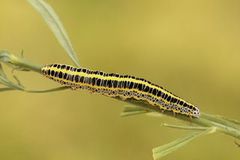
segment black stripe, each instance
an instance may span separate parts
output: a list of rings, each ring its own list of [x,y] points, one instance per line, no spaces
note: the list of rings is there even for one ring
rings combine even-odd
[[[101,79],[97,79],[97,84],[96,82],[97,86],[100,86],[101,82]]]
[[[79,82],[80,76],[79,75],[75,75],[75,82]]]
[[[67,77],[67,73],[64,73],[63,78],[66,79]]]
[[[54,72],[55,74],[54,70],[51,70],[51,76],[54,76]]]
[[[61,69],[65,69],[66,65],[62,65],[61,68]]]

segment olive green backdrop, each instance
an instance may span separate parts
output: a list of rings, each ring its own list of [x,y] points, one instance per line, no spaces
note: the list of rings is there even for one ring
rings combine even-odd
[[[181,1],[173,0],[48,0],[61,19],[78,54],[82,66],[93,69],[134,75],[145,78],[163,86],[183,98],[197,105],[204,112],[218,114],[240,120],[240,114],[240,3],[236,0],[201,0],[197,1],[187,0]],[[4,92],[0,93],[0,159],[9,160],[120,160],[152,160],[152,148],[169,142],[188,133],[189,132],[160,127],[162,122],[179,123],[176,119],[151,117],[142,115],[122,119],[119,115],[126,104],[107,97],[92,94],[82,91],[68,91],[40,94],[23,93],[18,91]],[[0,49],[7,49],[12,53],[20,56],[20,51],[24,49],[24,57],[35,63],[42,64],[55,63],[53,62],[72,64],[70,60],[41,17],[25,0],[0,0]],[[234,144],[235,139],[221,134],[214,134],[196,139],[188,145],[163,158],[167,160],[184,159],[199,159],[238,160],[240,156],[240,148]],[[59,86],[59,85],[35,73],[29,72],[13,72],[28,89],[45,89]],[[8,76],[12,75],[11,71],[5,66],[8,71]]]

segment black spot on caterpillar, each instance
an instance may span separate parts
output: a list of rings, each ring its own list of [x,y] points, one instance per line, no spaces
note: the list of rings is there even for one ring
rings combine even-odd
[[[119,97],[123,99],[132,98],[145,101],[159,110],[166,110],[185,115],[198,118],[200,116],[200,112],[198,108],[163,88],[153,83],[142,78],[137,78],[133,76],[116,74],[117,73],[107,73],[100,71],[96,71],[83,68],[75,68],[75,67],[63,64],[51,64],[43,67],[41,69],[42,74],[49,78],[54,80],[66,86],[68,86],[74,89],[83,89],[88,90],[92,92],[112,97]]]

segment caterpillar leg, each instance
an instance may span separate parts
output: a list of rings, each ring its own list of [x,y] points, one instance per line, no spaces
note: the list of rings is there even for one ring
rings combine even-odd
[[[173,115],[174,117],[178,114],[177,113],[173,111]]]
[[[78,88],[79,87],[73,86],[69,87],[73,90],[77,90]]]
[[[119,96],[121,100],[126,101],[127,99],[127,97],[121,96]]]

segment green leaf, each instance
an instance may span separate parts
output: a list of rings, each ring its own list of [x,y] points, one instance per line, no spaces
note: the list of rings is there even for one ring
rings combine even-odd
[[[69,89],[69,87],[64,86],[60,87],[54,88],[42,90],[25,90],[26,92],[35,93],[45,93],[59,91]]]
[[[5,77],[1,76],[0,77],[0,83],[12,89],[20,90],[24,90],[25,89],[21,86],[19,86],[19,85],[12,82]],[[4,91],[6,90],[1,90]]]
[[[122,117],[130,116],[135,115],[142,114],[150,112],[148,111],[147,110],[137,106],[131,106],[133,105],[129,106],[125,106],[123,112],[121,114]]]
[[[158,160],[159,159],[176,150],[185,145],[194,139],[200,136],[208,134],[213,133],[217,130],[216,129],[215,127],[212,127],[204,131],[200,132],[194,132],[190,134],[189,135],[178,139],[174,141],[169,143],[153,149],[153,156],[154,160]]]
[[[192,126],[188,126],[174,125],[169,124],[165,123],[163,123],[162,126],[170,128],[180,129],[187,130],[205,130],[209,128],[210,127],[206,127]]]
[[[0,66],[0,76],[5,77],[6,77],[6,75],[3,70],[1,63]]]
[[[42,0],[28,0],[28,1],[41,15],[50,28],[61,45],[66,51],[69,56],[78,67],[80,66],[79,60],[73,48],[70,40],[59,18],[52,7],[47,3]]]
[[[16,90],[12,88],[6,88],[8,87],[4,88],[0,88],[0,92],[9,91]]]
[[[4,72],[1,63],[0,66],[0,83],[8,87],[9,88],[19,90],[23,90],[23,87],[10,81],[6,76]],[[6,89],[2,89],[1,91],[6,91]]]
[[[227,118],[222,116],[218,116],[221,118],[231,122],[237,125],[240,125],[240,121],[233,119]]]

